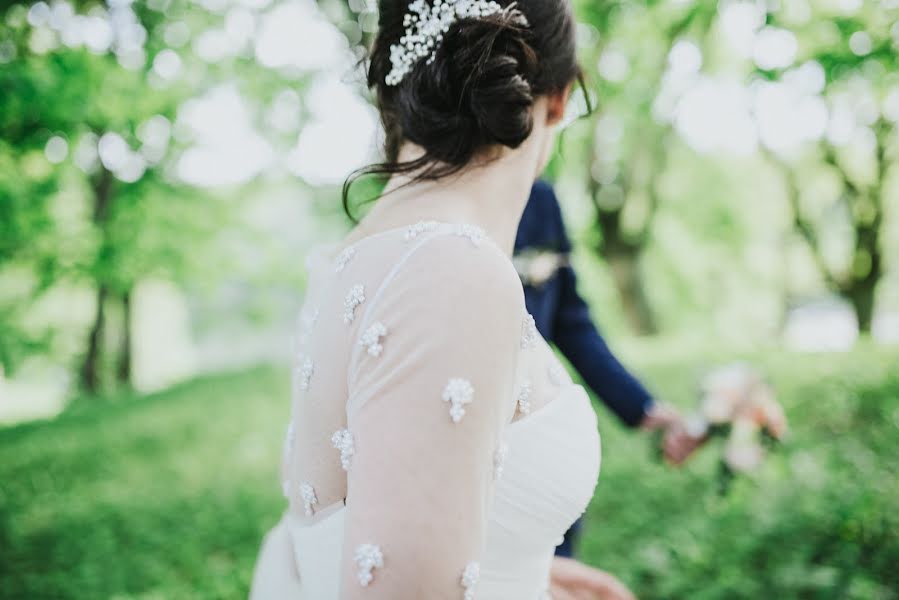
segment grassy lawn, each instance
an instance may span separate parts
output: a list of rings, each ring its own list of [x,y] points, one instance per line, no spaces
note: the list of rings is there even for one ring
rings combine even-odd
[[[276,471],[288,403],[288,375],[275,368],[199,379],[158,394],[81,404],[53,421],[27,424],[0,430],[0,599],[72,598],[245,598],[260,538],[283,509]],[[674,471],[656,463],[646,436],[622,430],[604,410],[601,414],[604,453],[602,474],[580,549],[584,559],[616,573],[645,599],[745,599],[824,598],[869,600],[899,597],[899,352],[863,347],[849,355],[796,355],[781,352],[746,356],[769,372],[791,421],[791,436],[753,479],[739,479],[723,497],[716,492],[716,451],[708,449],[686,468]],[[691,404],[700,368],[731,358],[711,355],[683,357],[675,354],[638,357],[636,366],[659,395],[684,407]]]
[[[790,420],[791,434],[755,477],[736,480],[725,497],[716,492],[718,449],[707,448],[683,470],[670,470],[653,461],[644,439],[611,426],[608,416],[602,420],[604,464],[581,552],[585,559],[618,574],[645,599],[847,599],[867,600],[899,598],[899,354],[867,348],[848,355],[795,355],[780,353],[745,357],[769,373]],[[712,355],[687,361],[666,361],[641,368],[657,393],[683,406],[691,406],[698,366],[714,364],[722,359]]]

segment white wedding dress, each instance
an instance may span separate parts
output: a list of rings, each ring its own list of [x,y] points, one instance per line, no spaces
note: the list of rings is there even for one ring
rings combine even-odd
[[[583,388],[574,385],[526,313],[522,287],[508,257],[475,226],[426,222],[362,238],[341,251],[324,249],[310,256],[308,296],[299,320],[292,415],[285,442],[283,486],[290,505],[281,521],[267,536],[257,562],[251,594],[252,600],[473,600],[536,600],[548,597],[549,572],[555,546],[591,499],[599,472],[600,448],[595,415]]]

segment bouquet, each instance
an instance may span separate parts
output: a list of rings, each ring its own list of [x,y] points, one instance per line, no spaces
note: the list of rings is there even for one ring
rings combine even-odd
[[[754,472],[762,463],[768,450],[774,443],[783,439],[787,431],[787,421],[783,410],[770,384],[754,368],[742,363],[736,363],[717,368],[702,379],[697,410],[687,420],[688,431],[691,436],[705,440],[721,437],[724,441],[723,453],[721,459],[722,484],[725,491],[730,481],[736,474]]]

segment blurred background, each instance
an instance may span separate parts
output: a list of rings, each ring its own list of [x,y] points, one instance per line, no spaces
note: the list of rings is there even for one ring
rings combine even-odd
[[[360,61],[378,23],[374,0],[107,0],[0,3],[0,598],[245,598],[259,541],[284,507],[276,472],[289,399],[287,365],[295,312],[303,301],[305,254],[311,245],[336,240],[352,225],[341,208],[340,187],[347,173],[378,158],[381,137]],[[621,577],[642,599],[899,598],[899,67],[899,0],[576,0],[579,45],[595,112],[582,119],[584,96],[573,99],[570,119],[546,175],[555,183],[576,248],[573,260],[595,316],[613,346],[660,399],[691,411],[703,373],[733,359],[752,363],[769,377],[790,420],[791,433],[758,470],[721,491],[716,484],[718,455],[707,448],[680,471],[658,463],[649,438],[627,432],[598,404],[604,444],[603,472],[581,546],[581,558]],[[359,216],[379,183],[365,181],[353,190]]]

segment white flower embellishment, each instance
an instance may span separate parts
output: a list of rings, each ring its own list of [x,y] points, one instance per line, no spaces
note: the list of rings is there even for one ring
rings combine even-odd
[[[494,481],[498,481],[502,476],[506,457],[507,457],[509,448],[508,444],[504,442],[500,442],[495,451],[493,457],[493,468],[494,466],[493,477]]]
[[[539,335],[533,315],[527,314],[524,319],[522,326],[521,348],[525,349],[534,347],[537,341]]]
[[[387,335],[387,328],[380,322],[375,322],[367,329],[361,337],[359,342],[362,347],[366,348],[368,354],[374,357],[379,357],[383,350],[383,345],[380,340]]]
[[[340,452],[340,460],[342,468],[346,471],[349,471],[352,458],[355,452],[354,441],[352,434],[348,429],[341,429],[333,434],[331,440],[333,447]]]
[[[352,323],[355,317],[355,309],[365,301],[364,286],[361,284],[356,284],[350,289],[345,298],[344,303],[344,313],[343,317],[346,324]]]
[[[358,546],[354,554],[354,560],[358,568],[357,577],[361,586],[366,587],[370,584],[373,579],[372,571],[376,568],[383,568],[384,564],[384,559],[383,554],[379,546],[371,543],[365,543]]]
[[[465,414],[466,411],[464,406],[471,403],[473,399],[474,390],[472,385],[468,380],[460,378],[450,379],[443,392],[442,399],[451,404],[449,412],[451,418],[454,423],[459,423]]]
[[[479,563],[475,562],[471,562],[466,565],[461,578],[461,584],[465,591],[464,593],[463,600],[474,600],[475,596],[475,590],[479,579],[480,573]]]
[[[422,221],[409,226],[406,230],[404,237],[406,241],[411,241],[415,239],[421,234],[434,231],[439,227],[439,223],[435,221]]]
[[[397,86],[411,70],[419,60],[424,59],[429,63],[434,60],[437,47],[452,24],[463,18],[475,18],[484,17],[498,13],[504,9],[496,2],[484,0],[434,0],[432,7],[422,0],[414,0],[409,7],[409,12],[405,14],[403,23],[405,30],[398,44],[392,44],[390,48],[390,57],[392,68],[385,78],[385,83],[389,86]],[[526,19],[518,13],[519,24],[526,25]]]
[[[309,357],[305,357],[298,372],[298,385],[300,390],[305,391],[309,389],[311,380],[314,373],[314,363]]]
[[[335,262],[335,273],[341,273],[345,269],[347,265],[353,258],[356,254],[356,248],[353,246],[349,246],[338,255]]]
[[[476,225],[470,225],[464,223],[456,225],[452,232],[461,237],[466,237],[476,246],[480,246],[486,236],[483,229],[482,229]]]
[[[300,494],[304,504],[304,511],[307,516],[312,516],[314,512],[314,507],[318,502],[318,500],[314,488],[308,483],[304,482],[300,484]]]
[[[479,246],[485,238],[485,233],[483,229],[477,226],[466,224],[460,224],[455,226],[454,233],[459,236],[468,238],[475,246]]]
[[[530,399],[532,388],[530,380],[525,380],[522,384],[517,400],[519,412],[524,415],[530,414],[531,409],[531,404]]]

